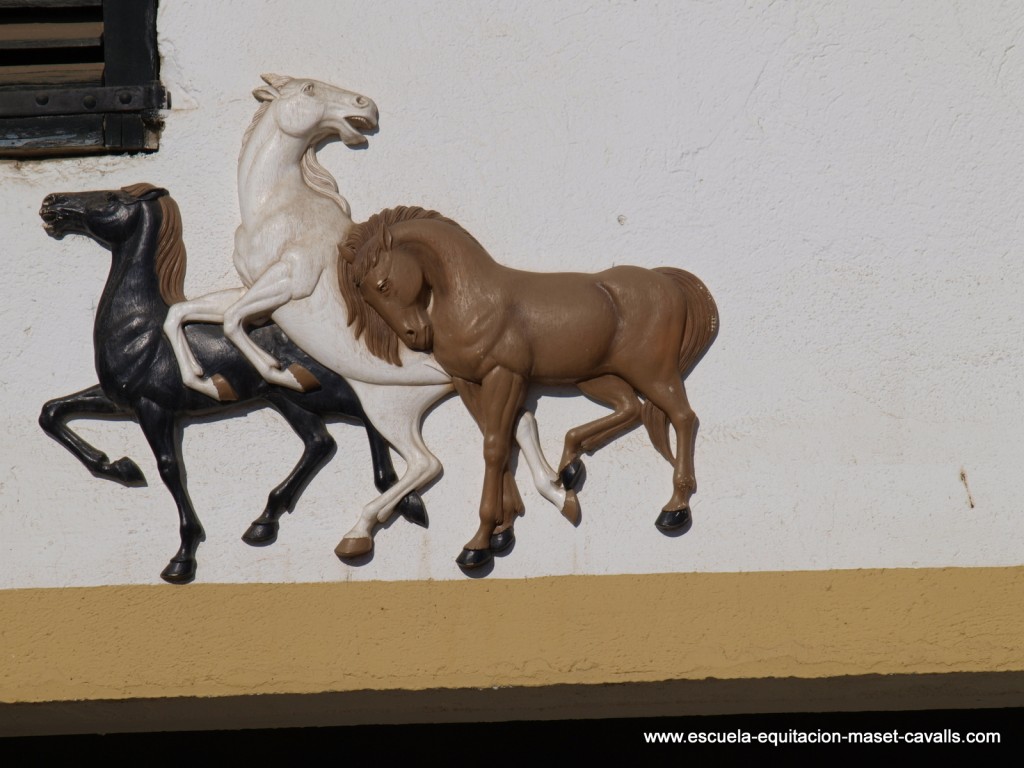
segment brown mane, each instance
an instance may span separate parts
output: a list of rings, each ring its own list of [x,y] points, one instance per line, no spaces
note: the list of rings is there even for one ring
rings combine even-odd
[[[182,223],[180,211],[177,204],[170,195],[163,195],[158,200],[161,210],[162,218],[158,235],[158,248],[154,266],[158,280],[161,297],[168,306],[186,300],[184,289],[184,280],[186,269],[186,251],[182,235]],[[157,188],[152,184],[142,183],[123,187],[122,190],[132,196],[137,197]]]
[[[380,237],[384,229],[405,221],[424,219],[438,220],[452,225],[465,232],[457,223],[437,212],[414,206],[398,206],[374,214],[365,222],[353,225],[345,241],[339,245],[339,287],[348,311],[348,324],[352,326],[357,339],[365,332],[364,342],[371,353],[393,365],[401,366],[400,353],[401,343],[399,337],[365,301],[356,286],[378,260],[382,246]],[[374,239],[379,242],[367,250],[357,262],[357,256],[362,246]]]

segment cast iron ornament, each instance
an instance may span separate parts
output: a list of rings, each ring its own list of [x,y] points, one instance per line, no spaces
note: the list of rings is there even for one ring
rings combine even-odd
[[[182,386],[171,345],[162,331],[170,303],[184,299],[185,252],[178,206],[165,190],[140,183],[120,190],[49,194],[39,211],[49,235],[59,239],[68,234],[83,234],[112,251],[110,273],[97,310],[94,329],[95,364],[99,383],[77,393],[46,402],[38,419],[43,429],[74,454],[93,474],[132,486],[145,482],[139,466],[127,456],[113,462],[65,425],[72,417],[127,417],[138,421],[155,455],[159,472],[175,501],[180,519],[180,547],[160,576],[170,583],[188,583],[196,577],[196,551],[205,534],[185,488],[180,450],[180,423],[183,416],[225,413],[235,404],[270,405],[277,409],[304,442],[304,452],[291,474],[270,493],[265,509],[242,536],[244,541],[258,547],[276,540],[281,515],[291,509],[305,484],[335,450],[335,442],[324,426],[324,417],[343,417],[364,423],[369,440],[376,488],[384,493],[397,479],[386,442],[368,421],[357,397],[344,379],[298,350],[275,324],[264,325],[245,337],[265,354],[310,372],[320,385],[316,391],[305,393],[267,383],[224,336],[219,326],[193,324],[183,331],[198,363],[218,381],[230,381],[234,402],[226,404]],[[426,513],[419,495],[412,491],[399,500],[398,510],[413,522],[426,526]]]

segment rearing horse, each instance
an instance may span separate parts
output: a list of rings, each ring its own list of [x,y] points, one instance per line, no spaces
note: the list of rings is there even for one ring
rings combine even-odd
[[[432,351],[466,401],[480,413],[484,435],[485,478],[480,507],[480,527],[458,559],[465,568],[488,562],[488,541],[501,516],[502,495],[501,472],[507,461],[512,427],[523,404],[528,384],[573,385],[588,396],[613,408],[614,413],[569,431],[559,468],[570,471],[582,451],[593,450],[642,418],[656,449],[674,465],[673,494],[655,523],[664,532],[682,528],[690,521],[689,500],[696,487],[693,457],[696,418],[689,405],[682,379],[712,344],[718,329],[718,310],[707,288],[694,275],[678,269],[620,266],[596,274],[524,272],[497,264],[473,237],[454,222],[434,212],[416,208],[396,208],[377,214],[350,237],[346,252],[353,263],[351,300],[362,299],[380,315],[367,314],[371,349],[381,349],[374,340],[385,336],[380,319],[412,350]],[[676,447],[674,455],[668,441],[668,422],[675,429]]]
[[[248,320],[270,315],[294,343],[322,364],[345,377],[357,393],[368,418],[407,463],[407,471],[391,489],[364,507],[359,520],[340,542],[335,553],[346,558],[371,551],[374,523],[387,521],[398,499],[436,477],[442,465],[423,443],[420,424],[426,409],[453,390],[450,376],[429,355],[402,348],[385,361],[369,352],[352,330],[339,287],[339,246],[352,224],[349,208],[332,177],[316,159],[316,144],[335,134],[350,147],[367,142],[361,131],[375,129],[379,110],[369,98],[314,80],[264,74],[266,84],[253,92],[261,103],[243,139],[237,171],[241,221],[235,235],[234,264],[246,287],[219,292],[171,307],[164,329],[174,349],[185,384],[220,400],[232,397],[230,383],[205,378],[181,331],[184,322],[223,322],[225,333],[268,381],[300,390],[316,387],[315,377],[297,365],[284,370],[273,357],[249,341],[242,326]],[[540,493],[559,509],[566,505],[566,494],[540,450],[535,421],[530,413],[524,413],[515,432]],[[503,474],[503,516],[490,547],[498,550],[512,543],[512,522],[523,506],[507,466]]]

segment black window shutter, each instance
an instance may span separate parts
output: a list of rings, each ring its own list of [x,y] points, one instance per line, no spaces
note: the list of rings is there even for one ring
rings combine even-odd
[[[0,0],[0,157],[40,157],[77,154],[150,151],[157,149],[161,124],[158,110],[169,106],[169,96],[159,82],[159,58],[156,41],[156,0]]]

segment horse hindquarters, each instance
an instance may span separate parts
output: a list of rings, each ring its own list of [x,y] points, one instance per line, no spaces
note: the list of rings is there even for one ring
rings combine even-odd
[[[674,494],[655,523],[663,532],[681,529],[690,522],[689,500],[696,488],[696,483],[693,454],[697,420],[687,398],[683,380],[710,347],[718,333],[719,321],[717,307],[705,285],[692,274],[675,268],[663,267],[654,271],[672,280],[680,294],[684,310],[684,319],[680,334],[679,349],[675,367],[678,374],[678,389],[672,375],[639,388],[648,400],[641,407],[641,418],[656,449],[674,466]],[[676,435],[676,450],[674,456],[668,441],[667,423],[671,423]]]

